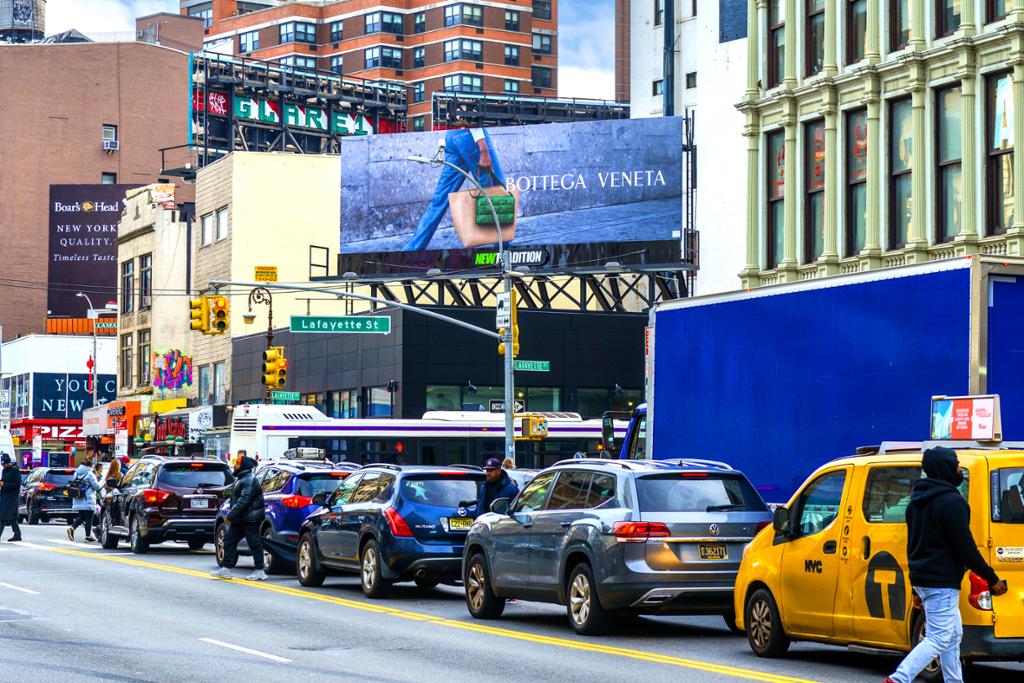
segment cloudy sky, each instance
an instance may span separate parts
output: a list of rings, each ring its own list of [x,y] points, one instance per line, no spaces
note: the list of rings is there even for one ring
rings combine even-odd
[[[559,96],[564,97],[583,97],[609,99],[614,98],[614,0],[561,0],[559,4],[560,21],[559,68]],[[46,33],[53,34],[74,27],[86,34],[128,31],[134,30],[134,18],[161,11],[178,12],[178,0],[47,0]]]

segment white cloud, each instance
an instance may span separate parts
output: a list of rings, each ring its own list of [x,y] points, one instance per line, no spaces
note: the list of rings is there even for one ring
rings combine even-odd
[[[179,12],[179,3],[175,0],[49,0],[46,4],[46,33],[50,35],[74,28],[86,34],[97,34],[134,31],[134,18],[160,12]]]
[[[558,92],[560,98],[580,98],[614,100],[614,83],[614,72],[604,69],[560,65],[558,71]]]
[[[558,48],[559,70],[559,97],[582,97],[598,99],[614,99],[614,0],[563,0],[559,6],[559,43]]]

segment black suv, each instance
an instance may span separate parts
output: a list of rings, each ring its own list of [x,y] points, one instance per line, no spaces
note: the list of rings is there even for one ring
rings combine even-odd
[[[70,469],[42,467],[32,470],[23,483],[19,498],[19,517],[26,519],[31,525],[47,521],[53,517],[64,517],[70,523],[75,514],[72,508],[72,498],[67,494],[66,485],[74,478],[75,470]]]
[[[197,550],[214,540],[214,528],[217,511],[229,493],[228,487],[233,483],[233,476],[227,464],[212,458],[181,458],[152,455],[144,457],[133,465],[112,488],[110,481],[101,499],[100,542],[105,549],[115,549],[121,537],[127,537],[133,553],[145,553],[151,544],[167,541],[186,541],[190,550]]]

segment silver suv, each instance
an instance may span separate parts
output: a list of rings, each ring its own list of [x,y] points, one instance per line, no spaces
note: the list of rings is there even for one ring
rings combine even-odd
[[[721,463],[699,460],[644,461],[586,459],[562,461],[541,472],[512,500],[500,499],[471,526],[465,546],[462,569],[469,614],[478,619],[499,618],[509,598],[566,604],[569,622],[578,634],[597,634],[609,630],[616,614],[721,614],[730,628],[735,630],[733,607],[734,583],[744,548],[759,530],[771,524],[772,517],[763,500],[743,474]]]

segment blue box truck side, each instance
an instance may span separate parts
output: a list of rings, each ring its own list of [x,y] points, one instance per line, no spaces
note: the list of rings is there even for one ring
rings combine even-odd
[[[856,447],[893,440],[927,440],[931,396],[1000,393],[1005,438],[1024,438],[1024,260],[996,261],[973,257],[660,304],[651,311],[653,355],[648,364],[647,453],[650,458],[698,457],[722,460],[745,472],[769,502],[785,502],[807,475],[825,461],[854,453]]]

